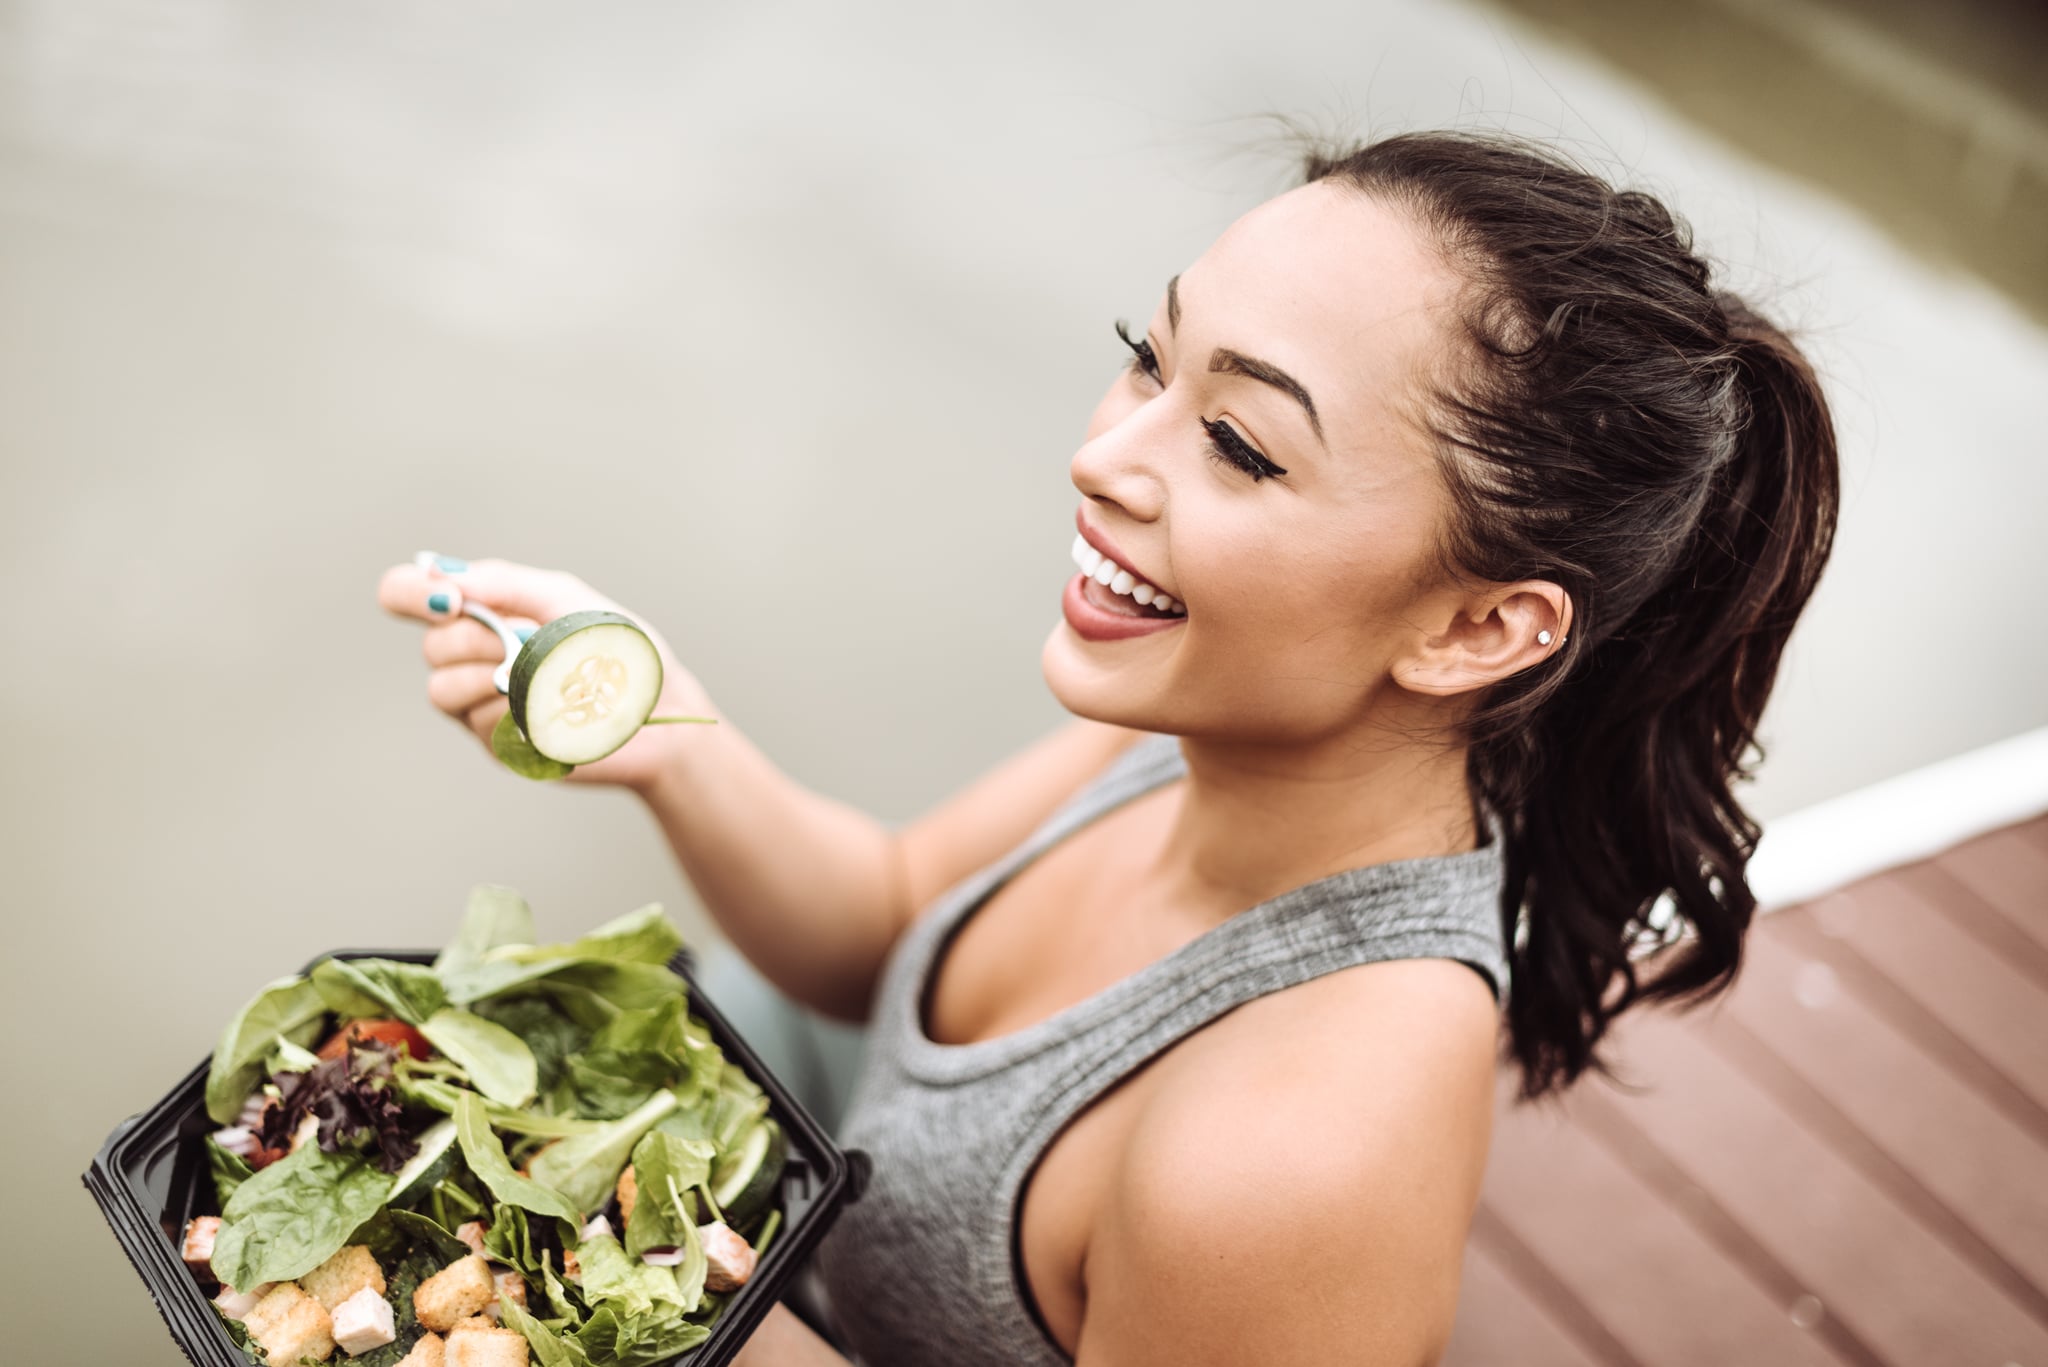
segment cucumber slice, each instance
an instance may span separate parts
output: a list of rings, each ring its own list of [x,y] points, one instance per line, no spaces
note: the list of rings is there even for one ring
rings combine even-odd
[[[535,752],[568,766],[593,762],[619,749],[648,721],[662,690],[663,670],[659,655],[651,640],[632,620],[616,613],[592,610],[568,614],[541,627],[515,656],[509,678],[510,715]]]
[[[458,1134],[454,1119],[444,1119],[420,1135],[418,1152],[395,1175],[390,1193],[384,1202],[388,1206],[397,1206],[416,1192],[428,1190],[437,1182],[452,1173],[454,1166],[453,1153]]]
[[[711,1191],[730,1225],[745,1224],[772,1199],[777,1189],[786,1157],[786,1141],[778,1124],[766,1118],[743,1135],[742,1140],[713,1166]]]

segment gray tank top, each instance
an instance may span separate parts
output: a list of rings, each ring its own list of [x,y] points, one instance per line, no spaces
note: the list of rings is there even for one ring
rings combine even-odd
[[[1474,966],[1504,1004],[1508,982],[1499,899],[1502,872],[1499,838],[1469,853],[1397,861],[1339,873],[1251,907],[1096,995],[1016,1032],[962,1046],[939,1045],[924,1034],[922,1016],[930,972],[967,918],[1018,870],[1058,841],[1117,806],[1185,774],[1177,737],[1154,734],[1134,744],[1007,856],[943,894],[901,937],[883,971],[862,1066],[839,1137],[842,1145],[865,1150],[874,1164],[865,1195],[842,1212],[815,1257],[834,1323],[866,1367],[1062,1367],[1072,1361],[1045,1330],[1025,1287],[1014,1229],[1021,1192],[1040,1155],[1066,1124],[1125,1075],[1187,1035],[1246,1001],[1347,967],[1389,959],[1446,956]]]

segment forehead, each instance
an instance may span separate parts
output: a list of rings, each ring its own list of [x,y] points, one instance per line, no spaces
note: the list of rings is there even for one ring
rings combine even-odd
[[[1183,345],[1226,346],[1280,366],[1304,382],[1327,418],[1333,444],[1345,436],[1344,416],[1368,420],[1409,396],[1420,366],[1440,354],[1450,337],[1460,279],[1409,212],[1346,186],[1317,181],[1259,205],[1232,224],[1180,278],[1178,292],[1182,313],[1178,335]]]

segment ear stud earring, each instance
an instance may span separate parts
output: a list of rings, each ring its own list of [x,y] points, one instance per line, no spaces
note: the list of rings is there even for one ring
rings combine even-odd
[[[1537,635],[1538,645],[1547,646],[1552,642],[1552,634],[1547,630],[1541,630]]]

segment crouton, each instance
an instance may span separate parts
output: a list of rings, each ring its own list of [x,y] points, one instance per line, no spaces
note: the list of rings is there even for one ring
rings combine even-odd
[[[331,1316],[325,1306],[307,1294],[294,1282],[283,1282],[274,1287],[242,1321],[251,1338],[262,1347],[270,1361],[293,1364],[303,1357],[325,1362],[334,1351]]]
[[[469,1221],[460,1225],[455,1232],[455,1238],[469,1247],[475,1253],[481,1256],[486,1252],[484,1242],[486,1228],[481,1221]]]
[[[575,1249],[563,1249],[563,1259],[562,1278],[566,1281],[580,1283],[581,1279],[580,1260]]]
[[[756,1266],[757,1254],[744,1238],[720,1221],[699,1227],[698,1232],[708,1264],[704,1286],[707,1291],[724,1292],[737,1289],[747,1281]]]
[[[445,1367],[445,1347],[443,1339],[437,1334],[429,1332],[416,1341],[405,1357],[398,1362],[394,1367]]]
[[[420,1284],[414,1295],[415,1311],[421,1323],[429,1329],[446,1333],[460,1321],[475,1315],[496,1299],[497,1289],[488,1264],[483,1257],[472,1254],[449,1265]]]
[[[393,1342],[396,1337],[395,1317],[390,1303],[375,1289],[366,1285],[335,1307],[332,1312],[332,1333],[336,1344],[352,1357]]]
[[[381,1297],[387,1292],[386,1280],[381,1268],[366,1245],[347,1245],[318,1267],[299,1278],[299,1285],[332,1313],[339,1305],[366,1287],[372,1289]]]
[[[188,1268],[209,1279],[212,1275],[210,1266],[217,1235],[222,1223],[219,1216],[198,1216],[189,1221],[182,1240],[181,1256]]]
[[[620,1174],[616,1185],[615,1194],[619,1204],[622,1221],[630,1222],[637,1200],[637,1178],[634,1167],[629,1163]]]
[[[530,1367],[528,1342],[520,1332],[494,1327],[475,1328],[466,1323],[450,1334],[446,1341],[445,1367]]]

